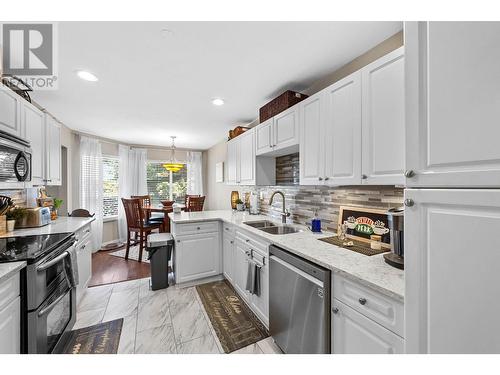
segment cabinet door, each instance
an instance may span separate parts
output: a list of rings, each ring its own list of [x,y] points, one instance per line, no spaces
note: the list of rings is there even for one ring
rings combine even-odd
[[[38,109],[27,102],[22,105],[21,111],[22,109],[21,117],[23,125],[23,137],[27,139],[30,142],[32,151],[32,184],[35,186],[39,185],[44,185],[45,173],[45,131],[44,114]]]
[[[370,64],[362,69],[362,156],[362,164],[363,184],[404,184],[405,152],[405,118],[404,47],[401,47]]]
[[[17,136],[21,136],[20,106],[21,100],[25,100],[21,98],[11,90],[6,88],[5,86],[0,86],[0,130],[4,131]]]
[[[361,73],[357,72],[337,82],[324,91],[326,108],[325,123],[325,155],[326,159],[325,164],[325,184],[334,185],[355,185],[361,183]]]
[[[299,155],[300,171],[300,185],[318,185],[323,184],[324,172],[324,140],[323,136],[324,120],[324,97],[320,92],[306,99],[299,104],[300,108],[300,151]]]
[[[500,187],[500,148],[497,143],[500,138],[500,127],[498,121],[500,117],[500,48],[500,22],[406,22],[405,26],[406,64],[406,106],[408,110],[406,121],[406,145],[407,149],[406,168],[416,174],[405,181],[408,187]]]
[[[220,274],[220,264],[221,254],[219,246],[219,232],[215,233],[210,233],[195,235],[179,237],[176,242],[176,282],[180,283],[212,276]]]
[[[261,290],[259,295],[250,295],[250,301],[252,309],[257,316],[263,321],[266,326],[269,326],[269,273],[268,258],[264,257],[264,261],[265,263],[260,272]]]
[[[498,266],[500,262],[500,238],[497,234],[500,227],[500,190],[433,189],[421,190],[406,189],[404,198],[412,200],[413,206],[405,207],[405,328],[406,350],[410,353],[500,353],[500,340],[497,327],[500,314],[500,300],[498,296],[500,281]]]
[[[84,294],[90,280],[91,276],[91,262],[92,256],[91,247],[92,241],[90,237],[87,237],[84,242],[78,245],[76,252],[77,256],[79,283],[77,287],[77,303],[80,301]]]
[[[274,122],[273,118],[271,118],[262,123],[255,128],[256,148],[256,155],[261,155],[273,151],[273,146],[274,142],[273,135],[273,126]]]
[[[228,234],[224,233],[223,236],[223,272],[225,277],[233,284],[233,268],[234,246],[234,237]]]
[[[20,297],[17,298],[4,308],[5,309],[0,310],[0,354],[19,354],[21,345],[20,340],[21,335],[20,330],[21,325],[20,320]]]
[[[240,241],[236,241],[233,264],[233,285],[235,289],[238,293],[244,300],[248,302],[249,298],[249,294],[246,290],[246,284],[248,264],[248,254],[249,252],[245,245]]]
[[[404,340],[400,337],[339,301],[334,299],[332,306],[333,311],[332,316],[332,352],[336,354],[387,354],[404,353]]]
[[[254,130],[250,130],[239,136],[240,140],[239,154],[240,154],[239,160],[240,160],[239,166],[240,170],[239,175],[240,176],[239,180],[240,184],[245,185],[255,185],[255,155]]]
[[[59,123],[49,116],[46,116],[46,152],[47,160],[46,164],[47,172],[47,185],[61,185],[62,180],[61,171],[62,168],[61,163],[61,127]]]
[[[229,184],[235,184],[239,183],[239,139],[235,139],[227,142],[227,178],[226,182]]]
[[[273,150],[275,151],[284,149],[293,146],[299,145],[299,131],[298,110],[299,106],[295,105],[279,114],[274,117],[274,125],[273,129],[274,137],[274,145]]]

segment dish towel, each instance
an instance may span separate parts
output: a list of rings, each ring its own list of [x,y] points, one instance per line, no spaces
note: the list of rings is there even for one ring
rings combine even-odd
[[[74,246],[65,251],[69,254],[64,259],[64,270],[69,284],[72,288],[78,286],[79,280],[77,258],[76,250]]]
[[[260,296],[261,288],[261,279],[260,275],[261,267],[260,265],[254,263],[254,290],[253,294],[257,296]]]
[[[247,260],[248,264],[247,271],[246,290],[248,291],[252,294],[254,294],[255,280],[255,263],[249,259]]]

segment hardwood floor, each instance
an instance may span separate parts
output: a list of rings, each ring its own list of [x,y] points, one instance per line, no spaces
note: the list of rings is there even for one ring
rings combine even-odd
[[[92,255],[92,276],[89,283],[89,287],[143,278],[150,277],[150,267],[149,263],[143,263],[132,260],[126,260],[122,258],[110,255],[109,253],[117,250],[116,249],[111,251],[100,251]]]

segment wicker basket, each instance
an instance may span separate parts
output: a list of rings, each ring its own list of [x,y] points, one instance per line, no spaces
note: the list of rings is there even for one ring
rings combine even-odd
[[[289,108],[303,100],[309,96],[294,91],[288,90],[259,109],[259,119],[261,123],[274,116]]]
[[[246,127],[238,126],[237,126],[235,129],[231,130],[229,130],[229,135],[228,140],[230,140],[242,134],[251,128]]]

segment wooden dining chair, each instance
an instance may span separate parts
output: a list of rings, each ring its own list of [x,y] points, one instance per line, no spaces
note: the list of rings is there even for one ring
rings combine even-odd
[[[147,239],[147,235],[156,229],[160,230],[161,223],[152,223],[145,220],[141,199],[135,198],[128,199],[126,198],[122,198],[122,204],[123,202],[127,223],[127,238],[125,259],[128,259],[131,241],[134,241],[133,245],[137,245],[137,239],[139,243],[139,256],[138,261],[141,262],[143,250]],[[131,233],[135,233],[135,238],[131,240]]]
[[[187,199],[186,212],[192,212],[203,211],[205,196],[200,196],[202,197],[191,197],[190,196],[188,200]]]
[[[188,206],[188,202],[189,198],[193,198],[200,197],[200,195],[190,195],[186,194],[184,198],[184,203],[186,207]]]
[[[151,212],[149,211],[144,210],[144,220],[148,223],[158,223],[162,225],[163,225],[164,221],[164,217],[161,213],[157,216],[153,216]],[[140,199],[141,201],[141,207],[147,206],[151,206],[151,199],[150,195],[133,195],[135,196],[131,196],[131,198],[136,199]]]

